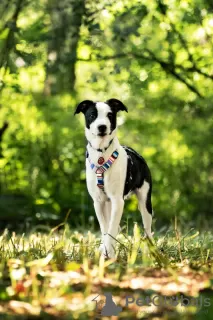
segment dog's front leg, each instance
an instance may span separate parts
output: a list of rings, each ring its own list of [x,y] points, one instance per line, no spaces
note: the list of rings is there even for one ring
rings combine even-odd
[[[120,223],[123,211],[124,205],[124,201],[122,197],[114,197],[112,198],[111,199],[111,216],[110,218],[108,231],[104,238],[105,253],[106,257],[113,258],[115,257],[115,240],[118,233]]]
[[[98,221],[100,226],[102,236],[102,240],[104,243],[104,236],[107,232],[108,231],[108,227],[104,216],[105,205],[105,201],[102,201],[94,200],[94,207]],[[100,248],[101,251],[103,251],[103,245],[101,245]]]

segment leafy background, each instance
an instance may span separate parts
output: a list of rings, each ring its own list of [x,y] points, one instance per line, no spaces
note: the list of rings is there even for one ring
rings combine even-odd
[[[212,81],[213,77],[213,5],[211,0],[125,0],[121,1],[101,0],[60,0],[1,0],[0,7],[0,149],[0,199],[1,227],[25,229],[33,224],[46,223],[54,225],[65,218],[70,209],[69,224],[74,227],[94,224],[94,214],[91,201],[86,190],[84,165],[85,155],[84,120],[73,116],[76,105],[83,99],[105,100],[114,97],[123,101],[129,109],[128,115],[119,115],[119,137],[121,142],[134,148],[144,156],[152,171],[154,188],[153,199],[156,224],[169,223],[175,216],[179,217],[182,224],[190,224],[194,221],[206,226],[211,224],[213,201],[212,195],[213,173],[212,163],[213,153]],[[133,198],[126,204],[124,221],[141,221],[140,215],[135,213],[137,209],[137,199]]]

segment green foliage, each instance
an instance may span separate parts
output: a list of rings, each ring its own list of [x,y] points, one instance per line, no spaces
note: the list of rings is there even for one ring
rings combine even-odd
[[[213,180],[211,161],[213,154],[212,138],[213,126],[212,114],[213,42],[213,18],[211,1],[203,0],[182,0],[104,1],[80,0],[77,5],[75,0],[53,1],[39,0],[31,2],[23,0],[14,0],[8,5],[8,0],[3,0],[0,5],[1,20],[0,25],[0,79],[1,99],[0,128],[7,122],[10,126],[1,134],[0,159],[1,214],[5,221],[13,221],[13,216],[19,213],[20,219],[28,217],[29,221],[58,219],[60,213],[64,216],[71,209],[70,223],[84,225],[93,211],[86,189],[84,165],[85,142],[83,128],[83,119],[78,120],[72,116],[77,102],[83,99],[105,100],[111,97],[115,97],[123,101],[129,109],[128,115],[120,116],[119,121],[123,126],[119,128],[120,141],[133,147],[145,157],[151,169],[153,177],[153,201],[157,220],[168,221],[176,215],[186,220],[197,217],[211,217],[213,202],[211,193]],[[134,198],[126,205],[127,218],[131,221],[141,218],[133,214],[138,207]],[[26,210],[21,210],[24,201]],[[13,200],[8,204],[11,195]]]

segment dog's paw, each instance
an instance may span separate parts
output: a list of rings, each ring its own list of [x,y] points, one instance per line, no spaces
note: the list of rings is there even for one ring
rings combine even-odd
[[[102,255],[105,259],[116,259],[116,253],[114,247],[111,243],[103,243],[99,248],[100,251]]]
[[[101,243],[99,247],[99,252],[103,254],[104,250],[104,243]]]
[[[149,238],[152,242],[154,240],[153,236],[154,232],[150,233],[152,232],[147,233],[146,231],[143,238],[145,239]]]
[[[114,250],[111,251],[105,250],[102,252],[102,256],[106,259],[111,259],[115,260],[116,258],[116,254]]]

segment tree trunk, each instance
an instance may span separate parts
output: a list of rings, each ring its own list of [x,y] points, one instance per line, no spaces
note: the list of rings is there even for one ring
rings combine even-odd
[[[48,59],[46,69],[46,78],[44,90],[46,94],[55,94],[63,92],[74,92],[75,88],[77,52],[78,44],[80,36],[80,28],[82,23],[82,19],[85,12],[85,0],[64,0],[59,2],[58,0],[49,0],[49,6],[48,8],[51,19],[51,23],[50,38],[48,46]]]

